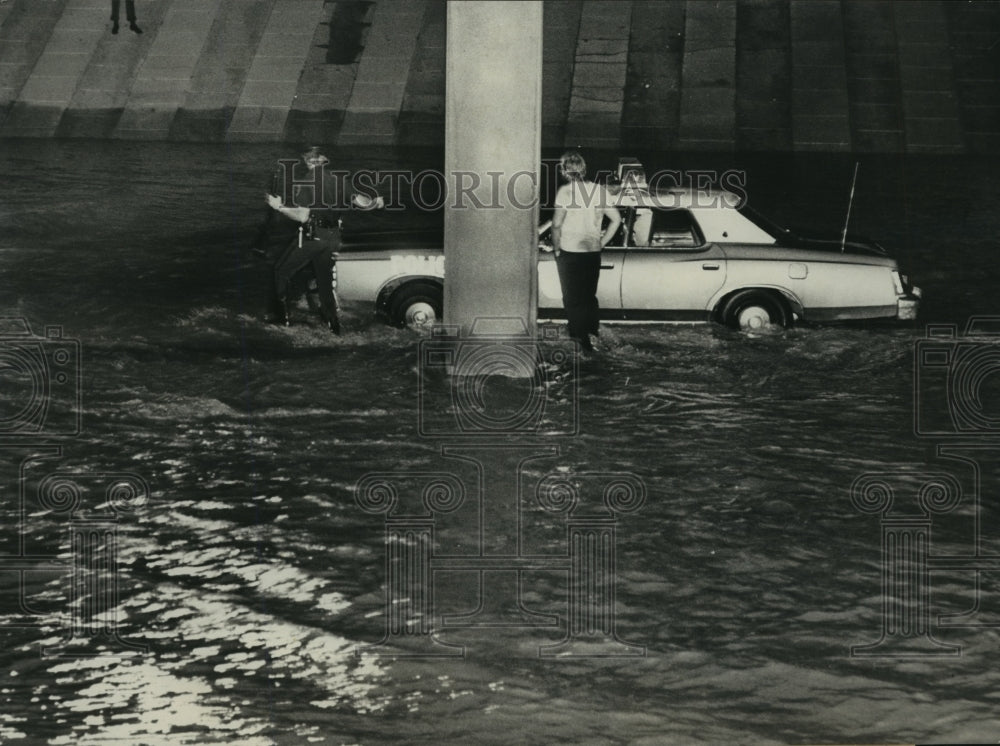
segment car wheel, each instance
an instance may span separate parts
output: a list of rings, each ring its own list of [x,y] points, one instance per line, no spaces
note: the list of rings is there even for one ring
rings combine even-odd
[[[789,323],[789,316],[782,301],[772,294],[762,291],[746,290],[739,292],[732,296],[726,304],[722,313],[722,319],[727,326],[738,330],[751,331],[772,326],[788,327]]]
[[[442,316],[442,293],[440,287],[431,283],[423,282],[415,282],[404,286],[397,291],[390,304],[390,317],[395,325],[418,329],[430,326],[438,322]]]

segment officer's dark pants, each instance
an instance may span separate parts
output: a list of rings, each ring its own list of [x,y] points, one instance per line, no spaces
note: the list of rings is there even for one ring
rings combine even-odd
[[[323,317],[328,323],[336,320],[332,283],[333,253],[337,248],[336,244],[328,240],[321,241],[303,240],[301,247],[298,240],[293,240],[274,265],[274,278],[276,298],[280,301],[286,300],[291,279],[299,271],[310,266],[315,277]]]
[[[596,295],[600,274],[601,256],[600,252],[571,252],[561,251],[556,261],[563,297],[563,304],[567,315],[569,336],[579,341],[586,350],[591,346],[587,335],[599,333],[599,307]]]

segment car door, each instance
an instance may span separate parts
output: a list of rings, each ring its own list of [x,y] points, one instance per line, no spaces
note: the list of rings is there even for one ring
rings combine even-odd
[[[620,231],[604,249],[601,255],[601,268],[597,295],[602,319],[620,318],[621,304],[621,281],[625,250],[622,245],[624,232]],[[540,237],[541,250],[539,254],[538,271],[538,291],[540,311],[559,317],[564,316],[561,288],[554,253],[544,250],[551,247],[549,234],[546,230]]]
[[[620,237],[616,237],[601,252],[601,269],[598,285],[597,296],[601,312],[601,318],[619,318],[622,305],[621,300],[621,289],[625,252]]]
[[[725,254],[717,244],[706,242],[690,211],[676,208],[668,209],[650,208],[648,227],[638,218],[632,235],[637,245],[627,248],[621,271],[621,316],[630,320],[705,320],[709,301],[725,283],[727,268]]]

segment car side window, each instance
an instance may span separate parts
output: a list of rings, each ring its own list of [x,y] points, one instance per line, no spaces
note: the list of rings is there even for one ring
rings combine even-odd
[[[627,217],[622,210],[622,222],[618,229],[607,244],[606,248],[622,248],[624,245],[625,234],[627,225]],[[606,228],[608,221],[606,218],[602,220],[602,227]]]
[[[688,210],[681,209],[640,208],[637,212],[632,231],[635,246],[639,248],[687,250],[699,247],[704,243],[693,217]]]

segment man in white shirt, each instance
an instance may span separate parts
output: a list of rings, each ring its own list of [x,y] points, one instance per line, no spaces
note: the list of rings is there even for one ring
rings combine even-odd
[[[597,335],[599,326],[599,308],[596,294],[600,272],[600,251],[616,233],[621,223],[620,213],[611,203],[611,197],[602,186],[586,180],[586,163],[579,153],[570,150],[560,158],[560,173],[567,181],[557,192],[552,223],[552,240],[568,323],[569,336],[578,341],[584,351],[593,351],[590,334]],[[609,225],[603,227],[605,217]]]

